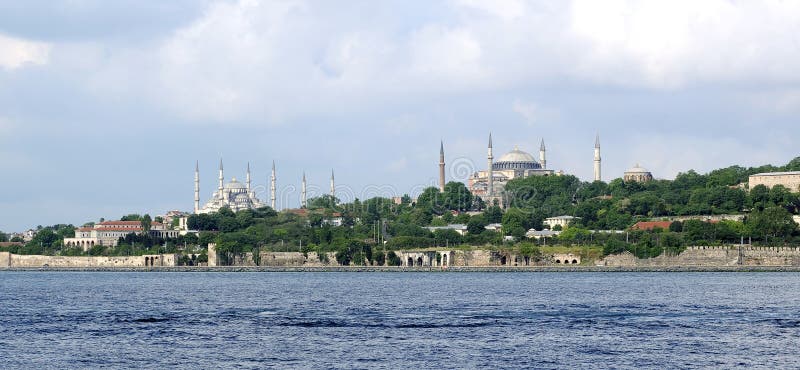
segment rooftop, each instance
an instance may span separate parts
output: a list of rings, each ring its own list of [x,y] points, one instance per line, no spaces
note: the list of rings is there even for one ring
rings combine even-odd
[[[800,171],[790,171],[786,172],[778,172],[760,173],[751,175],[751,177],[754,176],[775,176],[796,175],[800,175]]]

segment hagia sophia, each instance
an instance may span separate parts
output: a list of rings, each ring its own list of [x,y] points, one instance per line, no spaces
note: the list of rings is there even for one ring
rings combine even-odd
[[[538,160],[531,154],[522,150],[517,147],[501,156],[495,163],[493,153],[492,137],[489,133],[487,157],[487,169],[474,172],[468,180],[468,188],[472,194],[479,197],[487,204],[496,204],[502,207],[506,206],[504,199],[504,190],[507,183],[511,180],[533,176],[555,176],[563,175],[563,171],[555,171],[547,167],[546,148],[543,138],[540,143]],[[652,180],[652,174],[638,165],[626,172],[625,181],[631,181],[644,182]],[[593,166],[593,181],[602,181],[601,170],[600,139],[598,134],[595,139]],[[445,170],[444,147],[442,142],[440,149],[439,174],[440,191],[444,191],[445,179]]]

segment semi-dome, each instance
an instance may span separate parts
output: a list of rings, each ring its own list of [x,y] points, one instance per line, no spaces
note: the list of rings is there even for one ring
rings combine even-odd
[[[492,166],[494,170],[507,170],[512,169],[516,170],[535,169],[539,169],[542,167],[531,154],[514,147],[514,149],[500,157]]]

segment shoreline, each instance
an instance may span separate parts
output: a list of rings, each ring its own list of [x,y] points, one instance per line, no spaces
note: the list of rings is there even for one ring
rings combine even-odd
[[[439,273],[473,273],[477,272],[496,273],[539,273],[543,272],[556,273],[597,272],[726,272],[800,272],[800,266],[764,266],[755,265],[751,266],[643,266],[627,267],[581,266],[562,267],[554,266],[529,266],[521,267],[499,266],[452,266],[445,269],[438,267],[396,267],[374,266],[328,266],[324,267],[260,266],[219,266],[215,267],[197,266],[151,267],[42,267],[0,268],[0,273],[5,272],[172,272],[197,273],[220,272],[270,272],[279,273],[293,272],[297,273],[310,272],[327,272],[331,273],[354,272],[372,273],[379,272],[408,273],[434,272]]]

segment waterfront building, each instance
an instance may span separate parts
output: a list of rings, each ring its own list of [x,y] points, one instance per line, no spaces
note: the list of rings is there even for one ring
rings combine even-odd
[[[753,189],[756,185],[763,185],[771,189],[773,186],[780,185],[784,186],[792,192],[800,192],[800,171],[794,171],[792,172],[782,172],[762,173],[751,175],[749,178],[749,189]]]
[[[217,212],[225,206],[235,212],[246,209],[255,209],[268,206],[256,197],[251,185],[250,167],[248,162],[245,183],[243,184],[233,177],[231,181],[226,184],[224,183],[223,164],[221,159],[219,166],[218,188],[217,191],[213,193],[211,198],[201,209],[199,197],[199,169],[197,163],[195,171],[195,197],[194,214],[204,214]],[[275,178],[273,173],[273,183]]]
[[[630,169],[625,172],[623,178],[624,182],[632,182],[645,183],[653,180],[652,173],[646,169],[642,167],[637,163],[634,167]]]
[[[79,228],[75,231],[75,238],[64,238],[64,246],[71,247],[81,247],[85,251],[96,245],[113,247],[118,245],[119,238],[123,238],[129,234],[135,234],[140,235],[145,232],[140,221],[106,221],[90,226],[86,226]],[[172,230],[163,223],[152,222],[150,228],[147,232],[151,237],[172,238],[179,236],[180,232],[177,230]]]

